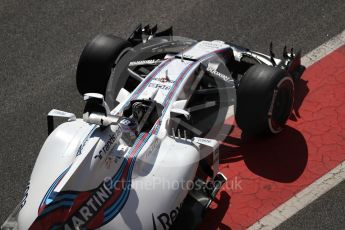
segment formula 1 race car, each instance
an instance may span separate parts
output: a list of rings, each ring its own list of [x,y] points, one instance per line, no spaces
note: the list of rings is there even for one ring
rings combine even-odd
[[[282,131],[292,109],[294,94],[294,83],[301,76],[300,53],[295,54],[284,49],[282,59],[275,58],[271,45],[270,54],[266,55],[223,41],[201,41],[173,36],[171,28],[157,33],[157,27],[139,25],[127,40],[110,35],[99,35],[86,45],[80,57],[77,69],[76,80],[78,90],[85,100],[85,107],[82,119],[77,119],[74,114],[57,110],[50,111],[47,117],[49,135],[39,154],[22,201],[3,225],[2,229],[181,229],[195,229],[202,221],[203,215],[227,179],[219,170],[218,142],[234,127],[224,125],[225,121],[235,120],[244,133],[251,135],[277,134]],[[54,128],[55,117],[62,117],[69,120]]]

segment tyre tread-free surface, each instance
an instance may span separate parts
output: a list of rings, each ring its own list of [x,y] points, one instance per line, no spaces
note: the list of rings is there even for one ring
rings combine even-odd
[[[240,82],[237,92],[237,106],[235,115],[237,124],[241,128],[243,132],[251,134],[265,134],[272,133],[268,121],[270,117],[269,112],[276,86],[283,78],[288,76],[287,71],[278,68],[262,64],[258,64],[250,67],[244,75]]]
[[[130,46],[129,42],[116,36],[100,34],[95,37],[95,38],[86,45],[80,57],[77,69],[76,80],[78,90],[80,94],[91,93],[99,93],[104,95],[109,77],[112,69],[115,65],[115,60],[124,49]]]

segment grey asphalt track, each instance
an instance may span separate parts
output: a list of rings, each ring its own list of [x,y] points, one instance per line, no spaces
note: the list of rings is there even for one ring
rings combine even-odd
[[[311,204],[302,210],[297,214],[289,219],[278,227],[277,230],[288,230],[311,229],[345,229],[345,194],[344,196],[345,189],[345,180],[315,201]]]
[[[126,38],[139,22],[154,24],[158,22],[161,29],[173,25],[176,35],[201,39],[216,39],[230,41],[263,52],[267,52],[270,40],[274,42],[277,53],[287,44],[300,48],[306,53],[345,29],[345,1],[341,0],[326,1],[322,0],[265,0],[193,1],[113,1],[101,0],[97,1],[83,0],[68,1],[36,0],[0,0],[0,129],[0,199],[1,203],[0,224],[21,199],[24,190],[40,148],[46,137],[46,124],[45,115],[52,108],[74,112],[80,117],[83,106],[82,97],[77,93],[74,76],[79,56],[86,42],[99,32],[112,33]],[[289,224],[303,227],[303,217],[288,222]],[[331,195],[326,194],[326,202],[340,202]],[[315,214],[311,211],[308,218],[320,218],[321,214]],[[344,194],[345,186],[343,182],[340,187],[339,196]],[[322,207],[315,205],[315,212],[324,212]],[[338,223],[333,223],[332,228],[339,228]],[[345,207],[333,205],[336,209]],[[339,201],[344,203],[344,198]]]

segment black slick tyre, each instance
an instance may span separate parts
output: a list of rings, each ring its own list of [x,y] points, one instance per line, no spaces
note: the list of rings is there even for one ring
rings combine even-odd
[[[80,57],[77,68],[76,79],[77,87],[80,94],[83,95],[86,93],[99,93],[104,95],[106,90],[107,83],[110,76],[112,70],[115,66],[115,62],[119,55],[128,47],[130,47],[130,43],[124,39],[111,35],[99,34],[91,41],[86,45]]]
[[[237,104],[235,118],[238,125],[242,130],[245,133],[256,135],[265,134],[277,134],[282,131],[290,115],[292,109],[294,96],[294,83],[292,77],[284,70],[277,67],[274,67],[261,64],[257,64],[250,67],[241,79],[237,93]]]

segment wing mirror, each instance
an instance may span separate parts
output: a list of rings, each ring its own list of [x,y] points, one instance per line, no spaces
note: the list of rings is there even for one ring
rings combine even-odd
[[[170,115],[171,119],[173,117],[178,117],[182,115],[183,116],[187,119],[185,120],[190,120],[191,115],[190,114],[189,112],[183,109],[174,108],[170,110]]]
[[[101,112],[105,114],[106,115],[110,113],[110,111],[109,107],[106,102],[105,103],[104,97],[102,94],[94,93],[88,93],[84,95],[84,100],[86,103],[84,110],[84,114],[86,112],[92,113],[93,112]]]
[[[186,139],[190,137],[189,132],[190,134],[190,130],[192,127],[188,122],[191,118],[191,116],[189,112],[183,109],[173,108],[170,111],[170,118],[167,124],[167,128],[169,135],[176,136],[179,138],[183,138],[182,137]]]
[[[110,110],[108,105],[107,104],[104,99],[104,97],[102,94],[94,93],[88,93],[84,95],[84,101],[86,101],[86,104],[84,109],[83,118],[84,121],[90,123],[90,124],[94,124],[102,126],[108,126],[117,123],[119,118],[116,116],[110,114]]]
[[[170,116],[171,118],[178,117],[181,115],[185,117],[188,120],[190,120],[190,113],[184,109],[185,105],[187,104],[187,100],[178,100],[173,103],[172,108],[170,111]]]

